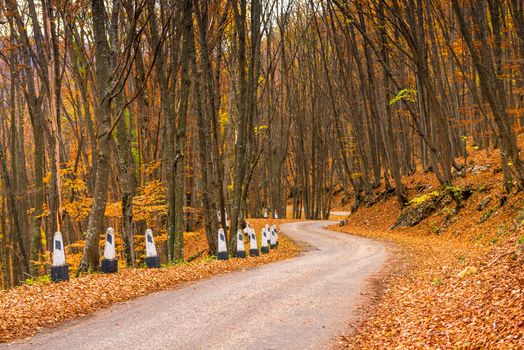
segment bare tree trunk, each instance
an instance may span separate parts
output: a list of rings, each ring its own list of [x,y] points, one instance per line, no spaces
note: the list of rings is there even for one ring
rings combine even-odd
[[[182,22],[183,32],[183,38],[181,62],[181,80],[180,99],[178,113],[178,122],[176,138],[175,160],[175,230],[173,256],[174,260],[182,260],[184,257],[184,242],[183,238],[184,228],[184,205],[186,200],[185,185],[185,145],[189,99],[189,95],[191,82],[189,72],[189,66],[194,50],[194,37],[192,27],[192,0],[185,0],[183,6],[183,18]]]
[[[111,101],[109,88],[113,83],[110,77],[110,52],[107,37],[108,32],[106,28],[105,18],[106,14],[104,0],[92,0],[93,30],[96,47],[95,61],[96,75],[96,91],[97,101],[95,112],[98,128],[97,136],[98,144],[96,165],[97,171],[95,179],[94,197],[89,217],[85,243],[82,260],[78,269],[77,275],[85,271],[90,272],[98,270],[99,260],[99,237],[103,229],[104,215],[107,202],[107,194],[110,171],[111,133]]]
[[[256,105],[260,51],[261,3],[257,0],[251,0],[251,47],[249,64],[247,64],[247,30],[246,26],[247,12],[246,0],[240,0],[240,5],[236,0],[232,2],[235,21],[235,27],[238,37],[238,51],[236,55],[238,62],[239,93],[238,98],[238,135],[235,152],[234,175],[234,181],[233,185],[229,247],[233,250],[236,246],[236,232],[242,219],[246,193],[250,155],[250,135],[253,129],[252,120],[252,113],[255,113]]]

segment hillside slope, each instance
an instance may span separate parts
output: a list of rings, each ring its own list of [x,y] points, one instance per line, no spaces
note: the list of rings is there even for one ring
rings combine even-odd
[[[331,229],[393,242],[399,247],[399,254],[386,273],[377,277],[382,287],[375,296],[377,302],[367,321],[357,326],[355,331],[340,338],[336,346],[349,349],[406,348],[456,348],[460,349],[481,348],[513,349],[524,348],[524,228],[524,197],[522,193],[505,194],[502,187],[502,175],[498,168],[500,157],[496,152],[488,156],[482,152],[474,152],[463,177],[457,177],[452,188],[440,189],[432,175],[419,172],[403,179],[409,190],[411,201],[408,207],[401,211],[395,198],[391,197],[360,209]],[[430,215],[414,226],[392,228],[400,217],[425,205],[429,208]],[[457,202],[453,197],[461,197]]]

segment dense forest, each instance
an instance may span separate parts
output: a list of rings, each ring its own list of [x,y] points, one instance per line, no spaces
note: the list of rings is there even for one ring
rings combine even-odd
[[[402,178],[422,169],[435,177],[443,188],[451,186],[468,164],[467,146],[490,152],[501,149],[500,169],[505,180],[500,185],[507,193],[524,189],[524,163],[516,140],[524,121],[524,3],[520,0],[83,0],[0,0],[0,278],[2,288],[14,287],[27,277],[44,274],[49,264],[53,233],[61,230],[66,244],[75,245],[83,257],[77,272],[92,272],[98,269],[101,234],[111,225],[123,240],[125,264],[135,267],[139,262],[134,240],[148,228],[164,237],[169,262],[183,259],[184,232],[204,228],[211,253],[217,252],[217,228],[229,226],[229,232],[236,232],[247,217],[262,217],[265,209],[281,218],[326,219],[339,192],[354,211],[376,198],[372,191],[382,185],[404,207],[409,200]],[[236,235],[228,234],[229,247],[234,248]]]

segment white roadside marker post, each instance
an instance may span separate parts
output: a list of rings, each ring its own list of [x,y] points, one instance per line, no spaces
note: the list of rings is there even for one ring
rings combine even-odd
[[[256,239],[255,230],[251,228],[248,231],[250,239],[250,249],[249,253],[251,257],[258,256],[259,256],[259,252],[257,243]]]
[[[51,280],[54,282],[69,281],[69,268],[66,262],[65,255],[63,240],[61,232],[55,232],[53,240],[53,264],[51,267]]]
[[[115,245],[115,236],[114,231],[110,226],[106,231],[106,235],[104,251],[104,258],[101,264],[101,271],[104,273],[116,273],[118,270],[118,259],[116,258]]]
[[[245,258],[246,256],[244,244],[243,235],[242,229],[238,229],[237,232],[237,242],[236,257],[239,258]]]
[[[225,233],[224,231],[221,227],[218,232],[218,248],[217,259],[220,260],[228,260],[227,243],[226,245],[225,237]]]
[[[157,256],[157,252],[154,241],[153,233],[151,229],[146,229],[145,233],[146,245],[146,257],[145,262],[147,267],[150,268],[160,268],[160,260],[158,254]]]
[[[247,223],[246,226],[243,231],[244,235],[247,235],[249,239],[251,227],[249,223]]]
[[[269,252],[268,239],[268,233],[266,228],[264,227],[262,230],[262,234],[261,253],[264,254],[265,254]]]
[[[268,247],[269,247],[271,243],[270,238],[271,240],[270,233],[270,229],[269,224],[266,224],[265,229],[266,227],[266,235],[267,243]]]
[[[276,226],[277,225],[273,225],[274,229],[274,232],[276,244],[277,248],[279,244],[278,235],[278,230]]]
[[[274,219],[278,219],[278,214],[277,209],[274,209]]]
[[[276,229],[275,225],[272,225],[270,229],[270,248],[273,249],[277,248],[277,236]]]

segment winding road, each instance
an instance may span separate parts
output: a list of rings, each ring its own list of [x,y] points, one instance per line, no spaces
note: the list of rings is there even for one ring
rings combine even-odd
[[[160,292],[115,305],[92,315],[39,333],[35,336],[16,343],[0,345],[0,349],[239,349],[326,349],[332,339],[346,330],[347,322],[358,317],[357,308],[360,302],[360,293],[365,287],[366,278],[381,268],[387,257],[386,247],[378,242],[354,236],[337,233],[323,228],[334,221],[284,223],[280,228],[290,238],[305,243],[307,249],[299,257],[251,269],[226,274],[197,282],[175,290]]]

